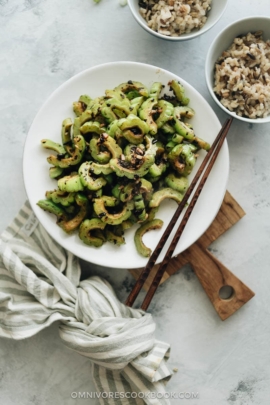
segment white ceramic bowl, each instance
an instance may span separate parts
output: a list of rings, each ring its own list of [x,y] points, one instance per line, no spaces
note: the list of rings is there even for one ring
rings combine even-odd
[[[172,79],[181,80],[191,101],[190,106],[194,109],[196,114],[192,121],[196,134],[211,143],[219,131],[221,126],[218,119],[212,109],[203,98],[193,87],[177,76],[165,70],[149,65],[131,62],[115,62],[93,67],[75,76],[60,86],[49,98],[41,108],[34,120],[27,137],[24,150],[23,163],[23,172],[26,191],[31,205],[35,214],[48,233],[62,246],[84,260],[113,268],[133,268],[145,266],[147,260],[139,255],[136,250],[133,239],[136,227],[133,227],[125,233],[126,244],[119,247],[106,243],[100,248],[89,247],[82,242],[76,233],[69,235],[65,234],[63,230],[57,226],[55,217],[39,208],[36,204],[38,200],[43,199],[46,191],[57,188],[57,182],[49,178],[49,165],[45,159],[51,152],[42,148],[40,142],[42,138],[49,138],[59,143],[62,139],[60,134],[62,120],[68,117],[74,117],[72,106],[73,101],[77,100],[81,94],[88,94],[92,97],[102,96],[106,89],[111,89],[123,82],[130,80],[140,81],[149,87],[155,81],[160,81],[165,85]],[[229,159],[227,143],[225,143],[222,148],[214,167],[176,249],[175,255],[186,249],[202,235],[212,222],[220,207],[225,193],[229,169]],[[162,230],[148,232],[144,238],[145,244],[151,248],[155,247],[177,206],[173,200],[165,200],[162,204],[158,213],[157,217],[165,221]],[[201,151],[195,170],[197,169],[205,153]],[[161,253],[159,261],[165,254]],[[167,248],[171,239],[168,239]]]
[[[210,93],[217,105],[233,117],[242,121],[253,123],[265,123],[270,122],[270,115],[265,118],[252,119],[239,116],[229,110],[222,105],[213,91],[214,83],[214,70],[217,59],[221,56],[222,52],[229,48],[235,38],[239,35],[248,34],[246,33],[262,30],[264,31],[264,40],[270,39],[270,17],[256,16],[258,17],[249,17],[236,21],[225,28],[215,39],[211,45],[207,54],[205,66],[205,72],[206,82]]]
[[[204,26],[199,30],[195,30],[190,33],[186,34],[182,34],[181,36],[177,37],[172,37],[161,34],[155,31],[148,27],[147,23],[141,15],[139,11],[139,0],[128,0],[128,4],[133,15],[136,20],[141,27],[151,34],[159,38],[171,41],[183,41],[187,40],[192,39],[204,33],[214,26],[221,17],[225,10],[228,2],[228,0],[212,0],[212,7],[210,11],[206,22]]]

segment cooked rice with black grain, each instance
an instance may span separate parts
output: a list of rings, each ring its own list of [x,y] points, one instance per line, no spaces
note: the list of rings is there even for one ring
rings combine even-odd
[[[207,19],[207,14],[210,9],[212,0],[186,0],[182,1],[174,0],[139,0],[140,13],[147,23],[150,28],[157,32],[167,36],[179,36],[185,33],[189,33],[193,30],[202,28]]]
[[[226,108],[240,116],[254,119],[257,118],[264,118],[270,114],[270,40],[264,41],[262,30],[254,33],[249,33],[246,35],[235,38],[233,43],[227,51],[223,52],[221,56],[216,63],[215,70],[215,82],[214,91],[222,104]]]

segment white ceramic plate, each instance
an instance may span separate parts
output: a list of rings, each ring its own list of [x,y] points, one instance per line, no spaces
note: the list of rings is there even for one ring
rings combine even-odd
[[[39,220],[51,237],[66,249],[86,261],[113,268],[134,268],[144,266],[148,260],[138,255],[133,241],[133,237],[136,226],[125,233],[126,244],[118,247],[106,242],[101,248],[95,248],[84,245],[76,233],[72,235],[67,235],[56,225],[54,216],[42,210],[36,205],[37,201],[44,198],[46,191],[57,188],[57,182],[49,178],[49,165],[46,159],[51,152],[42,148],[40,142],[45,137],[61,143],[61,124],[63,119],[74,116],[71,104],[82,94],[88,94],[92,97],[103,95],[106,89],[111,89],[123,82],[130,80],[140,81],[149,87],[154,81],[159,81],[166,85],[172,79],[180,80],[186,90],[187,95],[190,99],[190,105],[196,113],[192,121],[196,134],[211,143],[219,131],[221,126],[215,114],[209,105],[195,89],[183,80],[168,71],[149,65],[131,62],[116,62],[102,65],[86,70],[70,79],[58,88],[43,105],[34,120],[27,137],[24,150],[23,165],[23,172],[26,191],[33,210]],[[225,143],[190,219],[175,251],[176,255],[186,249],[200,237],[210,225],[219,210],[225,193],[229,170],[229,157],[227,143]],[[164,225],[161,230],[148,232],[144,238],[146,245],[153,249],[156,245],[177,206],[174,201],[164,200],[156,217],[164,220]],[[201,152],[195,168],[197,170],[205,152]],[[169,239],[159,258],[161,260],[170,241]]]

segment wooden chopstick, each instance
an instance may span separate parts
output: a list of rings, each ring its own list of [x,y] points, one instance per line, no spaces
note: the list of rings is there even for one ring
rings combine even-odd
[[[210,163],[190,204],[183,219],[182,220],[170,246],[148,291],[141,307],[141,308],[145,310],[147,309],[156,290],[165,271],[171,257],[182,233],[186,225],[188,219],[194,207],[208,176],[221,148],[232,122],[232,118],[227,119],[200,166],[183,198],[161,238],[159,242],[141,273],[126,301],[126,306],[132,306],[150,273],[157,259],[176,223],[187,202],[209,161]]]

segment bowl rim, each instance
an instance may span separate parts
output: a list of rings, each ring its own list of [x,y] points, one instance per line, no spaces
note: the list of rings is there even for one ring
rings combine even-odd
[[[138,18],[138,14],[136,13],[131,5],[132,0],[127,0],[128,5],[131,12],[133,16],[139,25],[145,30],[152,35],[161,39],[169,41],[173,41],[173,42],[190,40],[195,38],[201,35],[209,30],[219,21],[226,9],[228,5],[229,0],[223,0],[225,5],[222,11],[216,18],[209,26],[205,26],[206,24],[200,29],[195,31],[192,33],[180,35],[179,37],[173,37],[164,35],[157,32],[153,30],[147,26],[146,22],[144,23]]]
[[[210,57],[212,56],[213,50],[216,44],[220,38],[222,36],[232,28],[237,25],[248,21],[264,20],[268,20],[270,26],[270,17],[257,15],[258,16],[248,16],[237,20],[229,24],[221,31],[220,31],[212,42],[209,48],[206,56],[205,67],[205,78],[208,90],[216,104],[225,112],[234,118],[239,120],[245,122],[253,124],[266,124],[270,122],[270,114],[264,118],[249,118],[238,116],[236,113],[229,110],[221,104],[213,90],[213,86],[211,82],[211,76],[212,66],[210,66]]]

